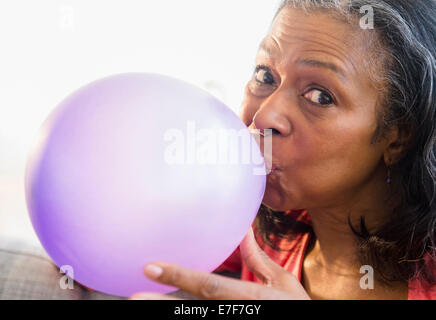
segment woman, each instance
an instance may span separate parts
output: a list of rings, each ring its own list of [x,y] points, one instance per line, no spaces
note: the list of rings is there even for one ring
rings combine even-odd
[[[268,176],[263,205],[254,225],[254,233],[250,231],[238,249],[219,270],[242,271],[242,281],[191,270],[167,263],[156,263],[146,266],[145,273],[149,278],[178,287],[201,298],[228,299],[417,299],[436,298],[435,234],[436,212],[435,198],[436,166],[436,101],[435,97],[436,5],[435,0],[289,0],[282,3],[268,34],[262,42],[257,55],[255,72],[246,87],[241,117],[250,128],[259,129],[263,137],[272,128],[272,164],[272,171]],[[170,298],[151,294],[139,294],[136,298]]]

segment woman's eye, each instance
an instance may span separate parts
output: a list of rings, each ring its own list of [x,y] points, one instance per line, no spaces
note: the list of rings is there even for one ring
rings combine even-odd
[[[308,100],[313,103],[325,106],[332,104],[334,102],[333,99],[330,94],[325,91],[317,89],[312,89],[304,94],[303,96]]]
[[[263,66],[258,66],[255,71],[255,75],[254,76],[256,81],[261,83],[264,84],[270,85],[274,84],[274,78],[272,74],[268,68]]]

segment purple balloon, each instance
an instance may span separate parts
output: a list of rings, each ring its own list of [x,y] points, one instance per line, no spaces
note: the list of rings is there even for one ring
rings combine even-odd
[[[26,201],[32,224],[43,246],[55,263],[78,282],[92,289],[108,294],[126,297],[141,291],[168,293],[176,288],[155,283],[144,276],[143,269],[146,264],[155,261],[176,263],[189,268],[211,272],[223,262],[237,247],[253,222],[261,203],[265,189],[265,175],[254,172],[260,168],[265,169],[262,156],[255,140],[241,120],[226,106],[204,91],[182,81],[160,75],[133,73],[113,76],[96,81],[83,87],[64,100],[52,113],[44,123],[29,155],[26,171]],[[229,161],[226,157],[236,145],[238,150],[246,149],[249,143],[253,161],[242,161],[242,156],[236,161]],[[239,132],[222,145],[214,134],[220,132]],[[248,132],[249,140],[240,139]]]

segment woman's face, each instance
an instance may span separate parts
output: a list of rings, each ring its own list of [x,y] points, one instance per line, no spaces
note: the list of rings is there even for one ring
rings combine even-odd
[[[272,146],[272,160],[275,170],[267,177],[267,186],[263,203],[274,210],[305,209],[345,205],[358,197],[360,192],[384,181],[386,174],[386,168],[383,162],[383,154],[387,144],[383,140],[372,144],[378,121],[378,92],[371,83],[368,43],[361,30],[354,29],[345,23],[321,13],[304,14],[300,9],[284,8],[276,18],[269,33],[262,42],[256,58],[256,71],[245,89],[241,117],[248,127],[260,129],[273,129]]]

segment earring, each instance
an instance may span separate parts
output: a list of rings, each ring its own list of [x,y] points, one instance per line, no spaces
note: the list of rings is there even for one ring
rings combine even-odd
[[[391,172],[390,167],[388,167],[387,176],[386,182],[387,184],[391,184],[392,181],[391,176]]]

